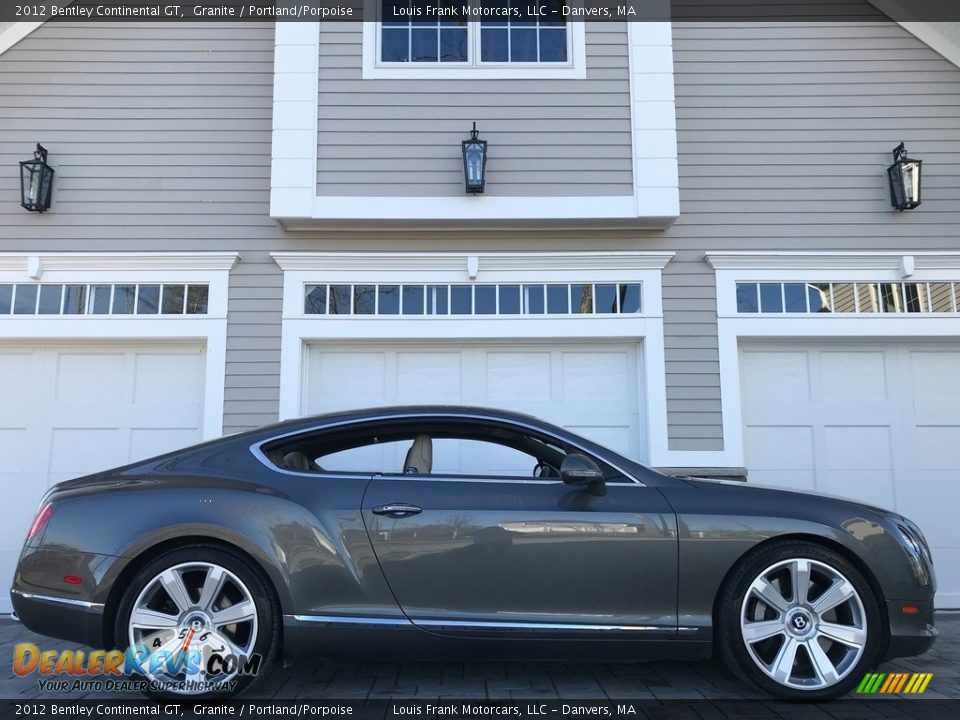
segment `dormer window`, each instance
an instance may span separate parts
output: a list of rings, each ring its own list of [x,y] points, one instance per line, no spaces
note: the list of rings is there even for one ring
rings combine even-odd
[[[371,78],[518,78],[585,78],[583,23],[568,23],[563,0],[548,0],[544,5],[530,5],[513,0],[451,0],[438,4],[433,0],[381,0],[381,22],[365,24],[364,57],[364,78]]]

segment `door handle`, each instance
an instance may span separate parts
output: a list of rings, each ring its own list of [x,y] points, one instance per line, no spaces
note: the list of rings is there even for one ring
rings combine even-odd
[[[378,515],[382,515],[394,518],[403,518],[418,514],[423,511],[421,507],[407,503],[394,502],[373,507],[372,512]]]

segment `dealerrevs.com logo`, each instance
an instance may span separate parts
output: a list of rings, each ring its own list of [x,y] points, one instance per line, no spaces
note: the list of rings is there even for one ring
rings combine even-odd
[[[190,694],[202,692],[231,691],[236,687],[236,678],[242,676],[256,676],[260,671],[263,659],[260,654],[245,655],[229,652],[230,646],[214,631],[199,633],[191,628],[183,628],[177,633],[178,645],[172,649],[169,642],[154,649],[140,643],[125,650],[44,650],[32,643],[19,643],[14,647],[13,670],[18,677],[40,675],[39,686],[42,691],[141,691],[148,690]]]

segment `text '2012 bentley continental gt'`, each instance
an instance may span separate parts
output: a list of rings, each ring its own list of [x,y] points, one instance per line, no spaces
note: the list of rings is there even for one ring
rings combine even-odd
[[[824,699],[843,694],[884,659],[924,653],[935,641],[933,609],[935,582],[929,548],[917,525],[897,514],[848,500],[723,481],[666,476],[570,432],[525,415],[490,409],[430,406],[371,409],[288,421],[54,486],[42,500],[22,553],[11,592],[15,612],[29,630],[106,649],[146,648],[152,656],[202,650],[194,677],[234,681],[228,685],[159,683],[188,677],[183,664],[139,662],[135,670],[158,687],[199,697],[241,691],[257,678],[241,671],[247,658],[263,660],[259,671],[312,652],[324,657],[509,658],[636,660],[664,657],[703,658],[717,651],[733,671],[780,698]],[[207,656],[218,651],[242,660],[212,666]]]

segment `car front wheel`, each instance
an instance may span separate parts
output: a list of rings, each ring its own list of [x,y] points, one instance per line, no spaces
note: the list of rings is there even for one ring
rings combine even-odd
[[[849,692],[875,664],[882,643],[879,605],[869,584],[857,568],[837,553],[813,543],[791,542],[774,545],[746,559],[735,571],[722,594],[719,609],[719,639],[723,656],[731,670],[744,673],[763,689],[778,697],[792,699],[828,699]]]

